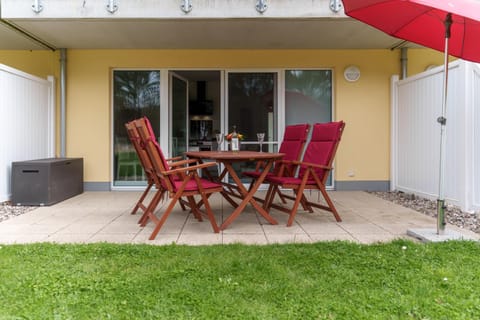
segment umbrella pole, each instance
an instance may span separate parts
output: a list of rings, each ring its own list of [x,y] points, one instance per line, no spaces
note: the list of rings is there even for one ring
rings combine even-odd
[[[449,42],[451,26],[452,22],[451,13],[448,13],[445,20],[445,39],[444,62],[443,96],[442,99],[442,115],[436,120],[441,124],[440,139],[440,154],[439,177],[439,193],[437,203],[437,235],[443,235],[445,231],[445,192],[444,181],[445,177],[446,147],[446,109],[447,103],[448,81],[448,42]]]

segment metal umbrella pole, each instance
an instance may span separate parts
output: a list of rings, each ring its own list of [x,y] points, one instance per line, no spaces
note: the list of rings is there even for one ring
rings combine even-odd
[[[446,146],[446,110],[447,102],[448,80],[448,44],[450,36],[452,21],[451,13],[448,13],[445,20],[445,39],[444,62],[443,96],[442,103],[442,115],[436,120],[441,124],[440,139],[440,153],[439,176],[439,193],[437,203],[437,234],[442,236],[445,232],[445,193],[444,178],[445,180]]]

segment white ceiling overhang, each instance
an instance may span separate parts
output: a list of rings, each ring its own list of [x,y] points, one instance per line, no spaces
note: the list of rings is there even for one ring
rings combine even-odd
[[[179,8],[183,1],[165,0],[128,0],[115,0],[118,10],[111,14],[106,8],[110,1],[90,0],[37,0],[42,6],[42,10],[36,14],[31,7],[38,3],[34,0],[0,0],[1,5],[0,42],[0,49],[26,49],[30,50],[50,48],[93,49],[385,49],[394,47],[400,41],[372,28],[345,16],[342,11],[334,12],[329,8],[330,0],[282,0],[270,1],[267,11],[262,14],[255,10],[255,0],[222,1],[208,0],[191,1],[193,10],[186,14]]]

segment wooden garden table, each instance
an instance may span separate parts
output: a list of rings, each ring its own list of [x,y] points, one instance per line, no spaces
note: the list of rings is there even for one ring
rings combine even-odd
[[[223,197],[236,208],[223,223],[220,227],[221,231],[225,229],[236,219],[249,203],[271,224],[279,224],[254,198],[255,193],[263,182],[265,177],[272,167],[275,160],[283,159],[284,153],[278,153],[262,152],[248,151],[190,151],[185,153],[186,157],[198,159],[201,161],[206,160],[213,160],[225,166],[218,178],[217,182],[221,182],[228,172],[234,182],[233,186],[229,184],[223,183],[225,187],[222,193]],[[244,162],[246,161],[264,161],[265,165],[261,174],[249,190],[244,186],[233,167],[233,163],[238,162]],[[231,197],[233,192],[232,187],[238,190],[239,196],[242,200],[238,205]]]

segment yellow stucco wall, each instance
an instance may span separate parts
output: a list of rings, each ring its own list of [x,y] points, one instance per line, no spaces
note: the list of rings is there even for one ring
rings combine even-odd
[[[83,157],[85,161],[85,182],[111,182],[111,68],[153,68],[166,69],[170,68],[235,69],[332,68],[334,72],[334,119],[346,121],[346,130],[336,158],[336,180],[345,181],[382,181],[389,180],[390,128],[390,79],[392,75],[400,73],[400,52],[388,50],[67,50],[67,141],[66,152],[68,157]],[[46,51],[41,54],[27,51],[10,53],[0,50],[0,62],[42,77],[54,73],[58,80],[58,54]],[[430,64],[442,64],[442,56],[428,50],[409,51],[409,75],[422,71]],[[352,83],[343,79],[343,72],[346,67],[353,64],[360,68],[361,74],[359,81]],[[355,173],[353,177],[348,175],[349,170]]]

